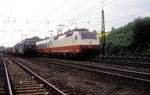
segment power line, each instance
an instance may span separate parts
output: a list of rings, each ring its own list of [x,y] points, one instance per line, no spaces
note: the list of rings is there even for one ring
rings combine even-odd
[[[64,6],[66,2],[66,0],[63,0],[63,1],[56,9],[51,12],[48,16],[44,17],[44,19],[46,19],[50,16],[54,15],[58,10],[62,8],[62,6]]]
[[[85,21],[85,23],[89,21],[94,22],[92,21],[97,21],[100,19],[92,17],[95,16],[99,13],[96,12],[98,11],[97,6],[95,7],[89,11],[88,10],[83,13],[87,13],[88,14],[79,15],[73,18],[74,19],[72,20],[77,20],[79,23],[82,22],[84,23]],[[64,22],[62,21],[66,22],[70,22],[69,21],[73,19],[70,18],[71,19],[57,20],[53,20],[39,19],[29,19],[17,18],[9,16],[4,15],[0,15],[1,16],[6,17],[6,22],[7,24],[7,20],[9,22],[7,19],[7,18],[11,20],[12,19],[15,21],[20,20],[24,20],[30,23],[31,22],[39,21],[40,22],[44,22],[46,24],[53,24],[53,22]],[[116,19],[110,20],[112,21],[107,21],[106,23],[116,22],[117,21],[129,18],[135,16],[135,14],[131,15],[128,16],[122,17]],[[105,5],[104,3],[104,6],[106,6],[110,4],[111,4],[113,3],[108,3]],[[138,13],[139,15],[141,12]],[[142,13],[146,13],[144,12],[142,12]]]
[[[13,19],[14,21],[15,22],[19,20],[23,20],[27,22],[27,24],[30,22],[36,21],[40,22],[44,22],[48,24],[51,22],[55,21],[54,20],[50,20],[38,19],[27,19],[21,18],[17,18],[10,16],[3,15],[1,14],[0,16],[3,16],[7,18],[8,19]],[[91,10],[90,14],[86,15],[88,16],[83,16],[84,18],[87,17],[95,15],[93,14],[97,14],[97,12],[92,14],[91,15],[92,12]],[[62,6],[63,4],[64,6],[65,0],[60,4],[61,5],[57,8],[56,9],[56,10]],[[94,13],[95,11],[96,10],[93,11]],[[68,20],[70,20],[69,18]],[[56,21],[58,21],[57,19]],[[97,5],[96,4],[96,6],[97,6]],[[95,7],[94,8],[95,10]],[[92,10],[93,10],[93,9],[92,8]],[[79,18],[79,17],[78,16],[78,18]],[[81,20],[81,17],[80,18]],[[74,18],[73,17],[73,19],[74,19]]]
[[[82,10],[81,12],[77,14],[75,18],[79,18],[86,16],[88,16],[86,15],[96,11],[99,11],[99,8],[100,8],[103,6],[100,7],[99,6],[99,4],[96,4],[96,5],[90,8],[85,10],[84,13]],[[111,0],[108,0],[104,2],[104,6],[103,4],[104,7],[109,5],[113,3],[114,2],[107,2]],[[112,0],[115,1],[117,0]],[[82,15],[83,13],[83,16]]]
[[[133,17],[139,14],[150,12],[150,10],[143,10],[145,11],[134,13],[136,14],[133,14],[126,16],[115,19],[114,19],[110,21],[105,22],[107,23],[116,22],[116,21],[125,19]]]

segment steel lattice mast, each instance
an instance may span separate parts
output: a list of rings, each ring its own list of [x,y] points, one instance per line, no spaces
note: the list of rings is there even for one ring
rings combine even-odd
[[[104,58],[105,54],[105,22],[104,13],[103,4],[103,0],[102,3],[102,9],[101,14],[102,12],[102,19],[101,17],[102,21],[101,32],[101,36],[102,50],[102,54]]]

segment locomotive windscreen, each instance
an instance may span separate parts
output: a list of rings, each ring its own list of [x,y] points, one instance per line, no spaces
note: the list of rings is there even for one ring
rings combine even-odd
[[[81,34],[81,38],[84,39],[96,39],[96,33],[92,32],[82,32]]]

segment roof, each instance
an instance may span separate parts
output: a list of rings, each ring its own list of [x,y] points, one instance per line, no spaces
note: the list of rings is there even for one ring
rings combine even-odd
[[[77,28],[75,29],[71,30],[73,31],[90,31],[88,29],[84,28]]]
[[[46,39],[41,41],[36,42],[36,45],[46,43],[51,39]]]

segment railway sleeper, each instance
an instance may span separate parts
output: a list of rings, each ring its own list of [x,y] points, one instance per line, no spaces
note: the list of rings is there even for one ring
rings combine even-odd
[[[19,90],[21,89],[17,90],[16,89],[16,94],[21,93],[29,93],[27,94],[31,93],[35,93],[39,92],[48,93],[47,91],[42,88],[43,89],[39,88],[41,89],[23,89]]]
[[[43,87],[43,84],[33,84],[35,85],[31,84],[27,84],[29,85],[20,85],[22,86],[18,85],[17,84],[16,88],[25,87],[33,87],[38,86]]]

